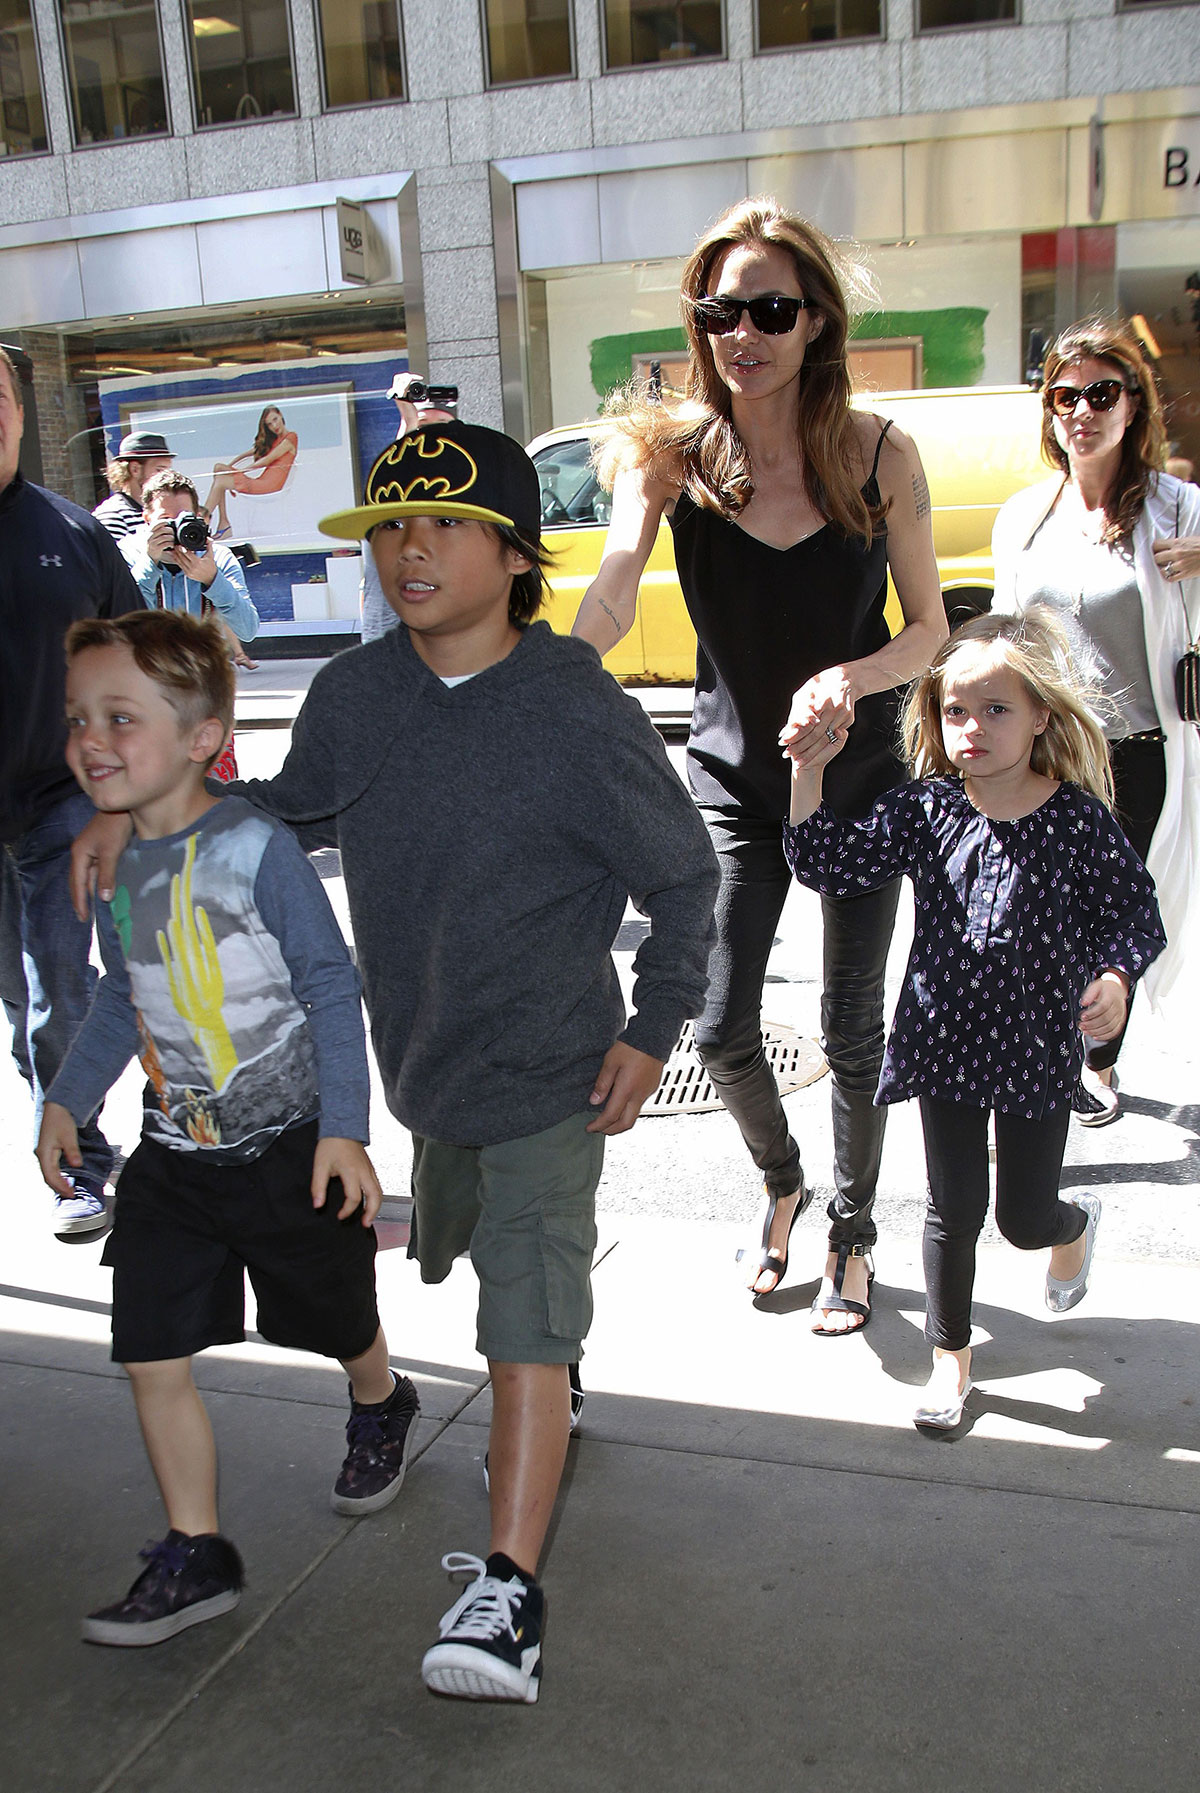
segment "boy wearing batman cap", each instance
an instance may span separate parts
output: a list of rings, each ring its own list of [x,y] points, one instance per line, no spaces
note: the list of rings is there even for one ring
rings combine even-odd
[[[478,425],[432,423],[389,445],[369,472],[363,505],[322,520],[325,534],[370,541],[385,593],[404,626],[326,663],[312,683],[279,776],[233,788],[293,827],[305,848],[340,847],[359,965],[388,1106],[414,1136],[412,1245],[424,1281],[440,1282],[468,1246],[480,1280],[478,1350],[489,1359],[494,1408],[489,1442],[491,1541],[487,1561],[456,1551],[442,1560],[447,1571],[475,1574],[422,1663],[426,1686],[449,1695],[534,1702],[540,1689],[543,1598],[535,1573],[564,1463],[570,1416],[568,1373],[590,1324],[594,1205],[605,1136],[631,1128],[687,1018],[701,1011],[718,874],[705,829],[642,709],[606,674],[592,647],[533,620],[544,594],[539,485],[534,465],[515,441]],[[652,925],[634,960],[633,1016],[628,1021],[610,951],[630,896]],[[97,855],[102,893],[108,860]]]

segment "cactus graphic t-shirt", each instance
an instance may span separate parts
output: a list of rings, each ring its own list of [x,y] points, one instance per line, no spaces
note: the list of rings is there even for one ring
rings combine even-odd
[[[139,1056],[148,1078],[145,1132],[165,1145],[216,1149],[229,1157],[254,1157],[284,1128],[317,1114],[318,1100],[313,1043],[279,943],[260,915],[255,893],[263,856],[276,830],[270,820],[236,799],[218,803],[190,831],[163,839],[131,842],[121,859],[110,910],[126,968],[140,1036]]]

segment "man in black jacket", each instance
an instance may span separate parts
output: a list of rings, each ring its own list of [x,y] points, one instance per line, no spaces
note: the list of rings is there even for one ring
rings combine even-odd
[[[18,372],[13,358],[0,347],[0,997],[12,1025],[14,1057],[33,1094],[35,1139],[44,1097],[87,1010],[97,974],[89,964],[91,928],[76,919],[67,886],[70,842],[94,812],[66,765],[64,636],[76,618],[120,615],[144,605],[115,541],[85,509],[24,479],[18,468],[24,416]],[[105,1186],[114,1158],[94,1116],[80,1132],[81,1166],[69,1174],[76,1193],[56,1200],[55,1230],[60,1236],[101,1231],[107,1223]]]

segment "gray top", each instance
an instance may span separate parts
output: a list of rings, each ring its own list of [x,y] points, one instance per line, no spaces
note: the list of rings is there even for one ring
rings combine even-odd
[[[131,841],[120,859],[113,900],[97,907],[98,932],[106,969],[88,1015],[48,1095],[81,1123],[91,1115],[136,1052],[148,1074],[144,1132],[168,1148],[235,1162],[253,1160],[285,1129],[319,1115],[321,1135],[368,1141],[369,1086],[358,977],[318,876],[286,829],[236,797],[225,797],[188,829],[160,839]]]
[[[718,870],[703,824],[641,707],[614,682],[589,644],[556,635],[541,621],[527,628],[507,658],[450,689],[417,656],[405,627],[336,657],[319,671],[295,725],[291,751],[279,776],[240,787],[250,799],[294,826],[304,847],[340,846],[359,966],[386,1096],[393,1114],[414,1132],[449,1143],[476,1147],[532,1135],[586,1108],[602,1058],[618,1036],[652,1056],[667,1057],[686,1018],[700,1012],[706,988]],[[629,895],[652,924],[635,957],[634,1014],[628,1023],[611,950]]]
[[[1043,521],[1027,551],[1037,570],[1025,595],[1028,602],[1043,602],[1060,614],[1080,668],[1098,680],[1117,711],[1105,728],[1112,740],[1160,727],[1151,687],[1141,604],[1131,544],[1111,546],[1088,540],[1054,508]]]

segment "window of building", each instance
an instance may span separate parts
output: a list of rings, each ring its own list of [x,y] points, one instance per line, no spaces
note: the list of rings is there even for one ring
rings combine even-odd
[[[492,86],[571,75],[573,71],[570,0],[483,0],[488,85]]]
[[[59,0],[66,68],[76,144],[107,142],[138,136],[165,134],[169,129],[157,11],[153,0],[109,0],[100,8],[85,0]]]
[[[31,13],[31,0],[0,0],[0,157],[43,153],[49,148],[45,122],[36,41]]]
[[[761,51],[800,46],[815,43],[880,36],[882,31],[881,0],[757,0],[757,49]]]
[[[244,122],[260,118],[295,116],[296,103],[287,0],[187,0],[187,20],[191,32],[195,114],[198,127]]]
[[[916,0],[918,31],[927,31],[961,28],[976,25],[1018,21],[1017,0]]]
[[[326,108],[337,108],[405,98],[399,7],[396,0],[318,0],[318,20]]]
[[[679,0],[675,5],[662,0],[604,0],[605,67],[610,70],[724,56],[723,10],[720,0]]]

